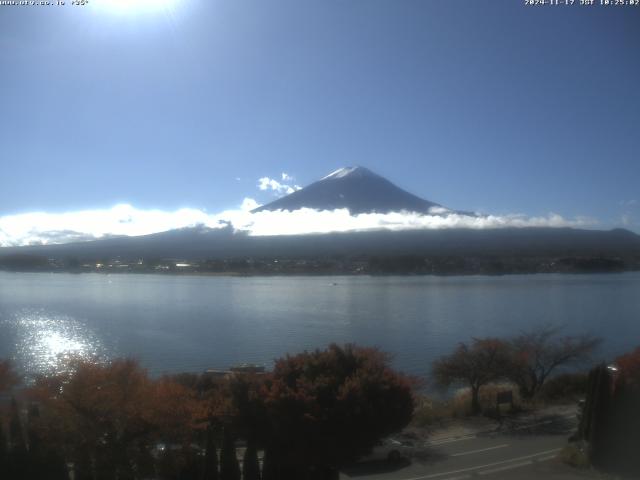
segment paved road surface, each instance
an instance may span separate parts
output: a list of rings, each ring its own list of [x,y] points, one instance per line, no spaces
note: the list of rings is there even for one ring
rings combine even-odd
[[[581,472],[561,464],[557,458],[558,453],[567,443],[567,438],[575,427],[575,415],[538,420],[536,423],[526,423],[503,425],[500,432],[473,434],[455,438],[440,438],[436,441],[428,442],[407,450],[410,460],[400,464],[395,464],[381,460],[362,463],[351,468],[345,469],[341,475],[341,480],[353,479],[362,480],[460,480],[482,478],[492,479],[537,480],[569,480],[585,478],[601,478],[588,472]]]

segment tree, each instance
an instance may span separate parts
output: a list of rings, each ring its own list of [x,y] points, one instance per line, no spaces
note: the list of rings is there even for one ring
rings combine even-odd
[[[226,409],[227,416],[233,418],[233,430],[241,437],[256,444],[264,445],[268,435],[269,427],[269,421],[263,394],[265,376],[251,373],[243,373],[234,375],[226,381],[226,390],[224,394],[230,401]]]
[[[180,384],[168,377],[164,377],[150,382],[148,387],[153,398],[153,402],[147,402],[148,414],[148,420],[153,427],[156,435],[164,440],[180,441],[184,444],[192,443],[199,432],[206,429],[206,410],[203,402],[198,398],[194,389]]]
[[[39,378],[29,394],[42,404],[41,421],[44,425],[42,441],[52,445],[57,440],[65,445],[68,459],[80,466],[87,466],[81,473],[87,477],[115,477],[123,479],[132,478],[148,469],[150,447],[158,442],[190,444],[198,422],[199,404],[193,391],[166,378],[152,380],[136,361],[129,359],[116,359],[107,364],[81,359],[71,359],[60,375]]]
[[[254,441],[248,441],[243,460],[243,480],[260,480],[260,471],[258,458],[257,454],[257,450]]]
[[[9,444],[9,478],[24,478],[28,475],[29,463],[27,447],[23,430],[22,420],[20,414],[20,410],[17,401],[12,396],[11,403],[9,421],[9,435],[10,439]]]
[[[589,382],[585,404],[581,416],[579,428],[576,437],[587,442],[587,453],[593,465],[634,479],[640,470],[640,458],[637,453],[640,442],[640,374],[640,348],[637,349],[617,358],[613,365],[602,364],[592,369],[589,375]]]
[[[4,429],[3,420],[2,422],[0,418],[0,478],[6,478],[6,474],[8,473],[9,463],[8,447],[7,438]]]
[[[218,472],[218,460],[213,429],[211,427],[206,430],[205,456],[204,461],[204,473],[203,480],[218,480],[219,477]]]
[[[619,373],[618,384],[625,384],[636,388],[640,388],[640,347],[638,347],[633,351],[618,357],[615,361],[615,365],[617,366]]]
[[[182,467],[178,476],[178,480],[199,480],[201,471],[199,467],[201,466],[199,462],[198,456],[196,452],[192,449],[185,446],[182,450]]]
[[[11,449],[15,452],[20,451],[26,451],[26,445],[20,413],[17,401],[12,396],[11,403],[9,427]]]
[[[640,440],[640,346],[633,351],[618,357],[615,361],[615,367],[607,369],[613,380],[612,399],[609,414],[606,418],[608,422],[608,435],[603,439],[609,454],[607,459],[610,467],[621,473],[636,477],[640,469],[640,456],[638,456],[638,447]]]
[[[382,438],[405,427],[410,421],[413,410],[412,380],[394,371],[389,366],[389,357],[376,349],[348,345],[341,347],[334,344],[325,349],[282,358],[276,361],[272,377],[265,383],[264,392],[271,427],[268,445],[269,470],[262,475],[266,478],[277,468],[279,480],[286,478],[305,478],[312,467],[337,467],[366,453]]]
[[[504,376],[509,357],[507,344],[503,341],[495,338],[486,338],[484,339],[473,339],[471,346],[461,342],[453,353],[442,357],[434,362],[432,370],[437,383],[443,386],[449,386],[455,383],[460,383],[469,387],[471,391],[471,411],[475,414],[480,412],[479,392],[481,387]]]
[[[588,335],[558,337],[558,328],[546,326],[523,333],[510,340],[511,356],[506,376],[518,387],[521,397],[527,399],[533,398],[553,372],[560,367],[575,365],[588,360],[591,354],[602,341],[598,338]]]
[[[220,480],[240,480],[241,474],[239,465],[236,454],[235,440],[229,428],[225,428],[223,432],[223,443],[221,451],[220,466]]]
[[[273,448],[267,447],[264,452],[262,470],[262,480],[278,480],[278,467],[275,462]]]
[[[11,388],[19,383],[19,379],[18,375],[14,371],[12,363],[8,360],[0,360],[0,393],[10,390]]]

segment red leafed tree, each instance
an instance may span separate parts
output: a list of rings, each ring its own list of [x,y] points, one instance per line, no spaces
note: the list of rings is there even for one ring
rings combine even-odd
[[[187,443],[196,423],[199,406],[192,390],[166,379],[152,380],[136,361],[128,359],[118,359],[108,363],[102,363],[72,358],[63,374],[40,378],[31,389],[31,397],[42,405],[43,438],[50,443],[56,442],[64,447],[66,457],[82,465],[93,465],[87,475],[101,477],[133,478],[145,470],[151,462],[149,455],[152,446],[158,441]]]
[[[320,469],[339,466],[369,451],[379,439],[402,429],[410,421],[414,404],[411,379],[390,369],[388,356],[376,349],[331,345],[326,350],[302,353],[277,360],[271,379],[265,383],[264,391],[271,431],[267,454],[282,478],[304,478],[310,467]]]
[[[619,372],[619,382],[624,383],[631,387],[640,388],[640,347],[638,347],[633,351],[621,356],[616,359],[615,362]]]

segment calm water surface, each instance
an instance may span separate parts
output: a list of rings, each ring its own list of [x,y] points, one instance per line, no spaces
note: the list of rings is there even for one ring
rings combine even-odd
[[[337,342],[378,346],[394,355],[394,366],[412,374],[425,375],[433,358],[450,351],[455,344],[475,336],[508,335],[538,324],[563,324],[567,334],[590,332],[600,335],[606,340],[598,355],[605,359],[640,345],[640,273],[589,275],[517,275],[498,277],[260,277],[241,278],[151,275],[55,274],[0,273],[0,357],[11,357],[27,372],[36,373],[56,365],[60,354],[70,353],[108,357],[124,355],[138,357],[151,373],[194,371],[246,362],[270,364],[276,357]]]

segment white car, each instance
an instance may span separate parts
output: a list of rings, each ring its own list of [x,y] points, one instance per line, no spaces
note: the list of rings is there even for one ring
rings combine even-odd
[[[360,462],[368,462],[384,460],[388,462],[397,463],[408,460],[413,452],[414,448],[413,446],[406,442],[404,443],[396,438],[389,437],[380,441],[378,445],[375,446],[370,454],[360,459]]]

